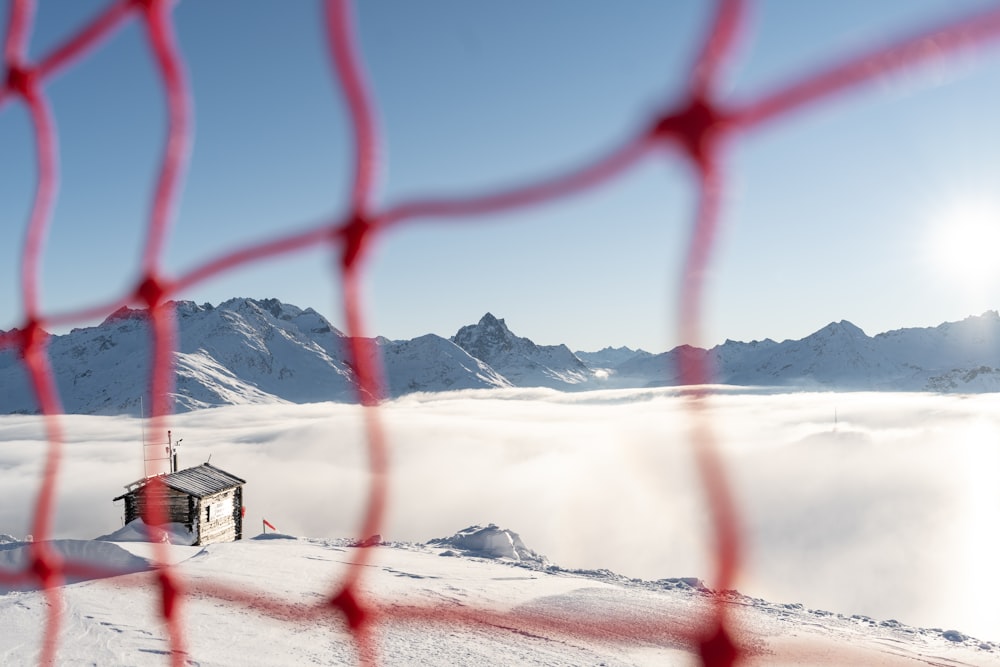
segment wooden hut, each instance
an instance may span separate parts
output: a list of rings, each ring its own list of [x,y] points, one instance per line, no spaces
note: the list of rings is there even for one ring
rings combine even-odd
[[[194,546],[242,539],[243,505],[243,487],[246,481],[207,463],[198,466],[144,479],[126,486],[127,492],[112,500],[124,500],[124,518],[126,524],[140,518],[146,519],[149,503],[156,503],[161,507],[160,514],[165,522],[183,524],[195,537]]]

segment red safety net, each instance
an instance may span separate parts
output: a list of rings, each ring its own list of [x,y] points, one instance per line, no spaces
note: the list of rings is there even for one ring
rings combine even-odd
[[[722,66],[732,57],[734,40],[745,24],[742,0],[720,0],[683,95],[609,154],[558,177],[476,197],[415,199],[380,211],[374,204],[376,151],[380,138],[374,108],[356,46],[352,12],[347,0],[326,0],[325,23],[331,64],[350,112],[354,141],[353,182],[347,214],[300,233],[225,253],[181,276],[166,276],[161,268],[164,240],[172,219],[191,144],[191,95],[173,28],[170,0],[119,0],[35,63],[25,56],[32,29],[33,0],[12,0],[3,55],[5,76],[0,91],[0,106],[20,102],[28,110],[34,130],[37,158],[37,187],[27,226],[20,281],[25,318],[18,328],[0,337],[0,347],[18,349],[42,410],[49,445],[32,524],[31,558],[23,571],[0,573],[0,583],[37,583],[44,591],[49,604],[40,662],[55,664],[60,634],[60,584],[70,576],[105,577],[117,573],[60,558],[48,547],[62,452],[61,407],[46,349],[46,329],[109,315],[123,304],[148,307],[152,333],[151,418],[154,432],[166,431],[173,380],[171,358],[176,346],[176,324],[168,300],[189,288],[238,267],[321,245],[339,254],[346,322],[366,430],[371,483],[359,536],[379,534],[386,511],[388,456],[378,405],[382,382],[376,356],[367,351],[360,293],[367,248],[385,230],[427,218],[472,218],[569,196],[610,181],[655,150],[688,163],[697,177],[699,201],[680,285],[679,338],[691,344],[700,340],[704,278],[716,239],[723,182],[720,167],[732,142],[763,125],[886,73],[1000,37],[1000,9],[995,8],[863,54],[736,106],[720,99],[716,87]],[[168,131],[148,222],[140,279],[115,301],[59,315],[42,313],[38,293],[40,262],[58,183],[56,132],[44,85],[56,73],[80,61],[128,20],[142,21],[166,95]],[[623,620],[516,616],[487,609],[390,608],[361,593],[359,585],[372,550],[358,548],[345,576],[321,604],[305,608],[221,584],[199,586],[198,593],[294,623],[324,616],[345,622],[356,642],[361,663],[378,663],[373,634],[377,627],[402,621],[457,625],[488,622],[506,627],[521,624],[571,636],[607,637],[610,631],[622,641],[650,637]],[[713,522],[716,565],[713,587],[721,592],[730,589],[740,564],[739,520],[715,443],[705,397],[695,393],[688,404],[694,425],[692,443]],[[746,652],[734,630],[729,606],[720,593],[708,621],[692,630],[689,623],[659,629],[661,636],[688,644],[706,666],[735,665]],[[174,568],[156,569],[163,621],[170,641],[172,665],[184,665],[188,655],[179,610],[186,598],[185,583]],[[707,369],[693,358],[680,357],[682,383],[701,386],[710,380]],[[156,524],[161,519],[154,505],[148,520]],[[156,557],[166,563],[165,550]]]

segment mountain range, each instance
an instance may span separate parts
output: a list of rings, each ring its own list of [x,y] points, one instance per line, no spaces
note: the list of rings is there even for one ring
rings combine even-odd
[[[777,387],[792,390],[869,390],[974,393],[1000,391],[1000,314],[990,312],[934,327],[897,329],[870,337],[848,321],[835,322],[800,340],[740,342],[729,340],[708,350],[683,345],[660,354],[626,348],[606,348],[597,352],[571,351],[566,345],[539,345],[510,331],[504,320],[487,313],[478,323],[465,326],[449,339],[431,333],[409,340],[372,339],[369,348],[380,353],[389,398],[411,393],[499,387],[545,387],[565,391],[678,385],[677,357],[692,354],[710,367],[714,382],[728,385]],[[355,372],[348,358],[348,337],[312,308],[304,309],[272,299],[233,298],[216,306],[185,301],[174,302],[178,329],[178,349],[175,353],[175,410],[182,411],[222,405],[284,402],[357,401]],[[150,375],[150,335],[145,311],[121,308],[99,325],[50,336],[48,350],[64,412],[77,414],[139,414]],[[36,413],[39,407],[16,349],[0,349],[0,413]]]

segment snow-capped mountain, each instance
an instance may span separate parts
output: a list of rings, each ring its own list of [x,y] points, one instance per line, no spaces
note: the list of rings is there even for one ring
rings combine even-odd
[[[728,341],[707,351],[683,346],[662,354],[626,361],[615,369],[619,381],[627,386],[656,385],[676,385],[680,381],[675,368],[678,354],[701,356],[713,373],[713,381],[723,384],[849,390],[929,391],[967,393],[1000,391],[1000,315],[994,310],[980,315],[935,327],[900,329],[870,337],[852,323],[845,321],[833,323],[800,340],[739,342]]]
[[[174,355],[176,372],[175,403],[179,411],[218,405],[272,402],[348,401],[354,397],[354,373],[343,359],[343,335],[312,309],[304,310],[272,300],[232,299],[216,307],[185,302],[175,303],[178,332],[178,352]],[[149,406],[148,385],[150,374],[151,336],[145,311],[121,308],[99,325],[51,337],[48,350],[65,413],[118,414],[139,414],[141,396]],[[32,413],[38,410],[29,380],[13,349],[0,352],[1,401],[3,413]]]
[[[450,340],[431,333],[411,340],[373,339],[369,348],[379,354],[390,398],[409,393],[497,387],[543,387],[574,391],[598,388],[668,386],[680,384],[676,361],[683,355],[693,356],[712,371],[712,380],[720,384],[841,390],[891,390],[949,392],[1000,392],[1000,314],[993,311],[935,327],[899,329],[871,337],[848,321],[835,322],[800,340],[729,341],[707,350],[683,345],[658,355],[622,347],[575,353],[564,345],[539,345],[510,331],[504,320],[487,313],[477,324],[462,327]],[[347,337],[316,311],[268,299],[236,298],[215,306],[184,301],[174,303],[178,332],[174,402],[179,411],[222,405],[284,402],[357,401],[356,376],[349,358]],[[151,340],[145,311],[122,308],[99,325],[50,336],[48,350],[63,408],[66,413],[99,414],[138,414],[149,381]],[[39,410],[30,382],[14,348],[0,349],[0,413],[33,413]]]
[[[395,396],[418,391],[439,391],[465,389],[504,387],[512,386],[511,382],[482,360],[476,358],[451,341],[433,334],[428,334],[411,340],[395,341],[385,341],[378,347],[386,373],[389,395]]]
[[[720,376],[724,377],[726,383],[801,386],[815,385],[832,386],[844,389],[877,389],[886,378],[890,363],[879,350],[879,346],[858,327],[847,321],[832,323],[799,341],[786,341],[777,345],[764,344],[749,349],[739,344],[725,344],[713,350],[711,356]],[[760,382],[763,376],[767,382]]]
[[[594,378],[594,371],[569,350],[565,345],[539,346],[529,339],[516,336],[509,330],[504,321],[487,312],[477,324],[462,327],[451,340],[471,355],[483,361],[517,386],[540,386],[566,390],[581,388]]]

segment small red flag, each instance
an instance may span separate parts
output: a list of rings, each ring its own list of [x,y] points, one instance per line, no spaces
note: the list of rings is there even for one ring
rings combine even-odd
[[[269,522],[265,519],[263,519],[263,523],[265,526],[270,528],[275,531],[277,530],[274,525]]]

